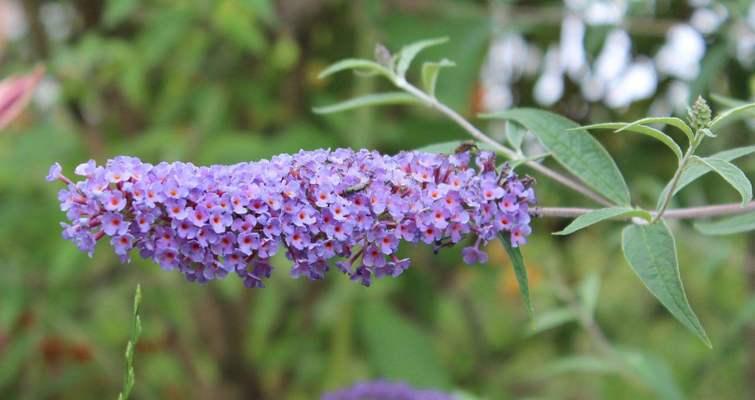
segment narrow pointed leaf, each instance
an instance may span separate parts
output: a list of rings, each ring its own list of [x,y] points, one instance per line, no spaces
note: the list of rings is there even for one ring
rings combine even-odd
[[[639,125],[656,124],[664,124],[673,126],[677,128],[683,132],[691,143],[694,139],[694,134],[692,130],[687,123],[685,123],[682,119],[675,117],[648,117],[633,122],[627,125],[624,129],[629,129],[634,126]]]
[[[395,79],[393,73],[388,69],[382,65],[374,61],[363,59],[344,59],[333,64],[323,70],[318,76],[321,79],[338,72],[346,70],[352,70],[367,74],[374,73],[380,74],[391,80]]]
[[[686,327],[700,338],[708,347],[712,347],[705,331],[688,302],[680,275],[675,242],[671,232],[663,221],[657,223],[644,225],[631,225],[625,228],[622,235],[622,246],[625,257],[631,267],[652,294]]]
[[[714,132],[722,127],[726,124],[741,119],[755,117],[755,103],[749,103],[728,110],[721,113],[712,120],[710,128]]]
[[[452,67],[456,64],[447,59],[443,59],[438,62],[425,62],[422,67],[422,79],[423,87],[426,93],[435,98],[435,89],[438,76],[441,68],[448,67]]]
[[[523,164],[534,161],[539,161],[553,155],[550,153],[542,153],[515,159],[509,162],[512,168],[515,168]]]
[[[590,315],[594,314],[596,308],[601,285],[600,276],[596,273],[590,273],[580,284],[578,290],[579,297],[585,309]]]
[[[683,172],[676,187],[674,194],[675,195],[680,191],[691,183],[712,170],[704,163],[691,163]],[[731,149],[713,154],[711,157],[727,161],[731,161],[744,156],[751,154],[755,152],[755,145]],[[662,191],[658,201],[660,203],[668,191],[668,186]],[[659,203],[656,207],[660,207]]]
[[[753,196],[751,183],[745,174],[736,166],[728,161],[712,157],[701,158],[699,157],[694,157],[693,159],[703,163],[718,174],[734,188],[740,193],[742,200],[742,206],[746,205],[750,200],[751,202]]]
[[[396,66],[396,75],[404,79],[406,73],[417,54],[426,48],[442,44],[448,41],[448,37],[441,37],[443,38],[438,38],[419,41],[408,45],[402,48],[398,54],[398,60]]]
[[[581,127],[585,129],[616,129],[616,133],[620,133],[626,131],[642,134],[656,139],[666,145],[676,156],[678,160],[681,160],[683,156],[682,150],[673,139],[661,131],[654,128],[643,125],[620,123],[602,123],[600,124],[595,124]]]
[[[711,94],[711,99],[727,108],[735,108],[741,106],[747,105],[748,102],[730,97],[716,94]]]
[[[630,194],[624,179],[616,164],[604,147],[584,129],[580,129],[576,123],[559,115],[545,111],[526,108],[519,108],[482,116],[484,118],[496,118],[514,121],[522,125],[534,134],[560,164],[584,182],[588,186],[618,205],[630,205]],[[566,131],[574,129],[571,133]]]
[[[519,248],[517,247],[513,247],[510,240],[507,236],[502,234],[500,235],[501,241],[508,254],[513,266],[515,274],[523,300],[530,314],[534,311],[530,300],[527,271]]]
[[[389,92],[366,95],[331,105],[313,108],[314,113],[325,114],[349,110],[362,107],[374,106],[421,103],[415,97],[409,94],[401,92]]]
[[[625,207],[611,207],[609,208],[598,209],[582,215],[573,220],[570,224],[561,231],[553,233],[555,235],[568,235],[584,228],[603,221],[616,218],[620,218],[639,217],[649,221],[652,219],[652,215],[646,211]]]
[[[720,219],[715,221],[701,222],[695,222],[694,227],[700,232],[707,235],[723,235],[736,234],[755,230],[755,212],[751,212],[745,214],[737,215]]]
[[[671,369],[664,360],[651,354],[625,348],[620,348],[618,354],[625,367],[630,369],[641,382],[655,393],[658,399],[671,400],[683,400],[685,397],[675,380]]]
[[[527,133],[527,129],[521,125],[513,121],[508,120],[505,127],[506,133],[506,139],[517,152],[521,151],[522,142]]]
[[[559,308],[548,310],[544,312],[539,312],[533,319],[531,325],[530,334],[534,335],[557,327],[577,319],[577,316],[573,309],[568,307]]]

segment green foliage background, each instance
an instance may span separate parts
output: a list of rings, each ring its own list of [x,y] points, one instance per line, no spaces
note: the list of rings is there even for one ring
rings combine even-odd
[[[567,237],[551,236],[569,221],[536,221],[532,241],[522,250],[528,263],[536,329],[521,301],[509,260],[500,244],[490,244],[491,263],[475,267],[461,265],[458,248],[434,255],[426,248],[405,248],[414,266],[399,279],[380,280],[367,290],[335,272],[322,282],[294,281],[287,276],[288,261],[279,256],[274,276],[265,290],[247,290],[234,278],[200,287],[138,259],[124,267],[103,244],[91,260],[60,238],[56,187],[42,180],[50,164],[59,160],[69,174],[78,162],[129,153],[147,161],[188,160],[200,163],[231,163],[305,149],[342,146],[375,148],[388,153],[466,137],[461,130],[423,107],[391,107],[324,116],[313,115],[310,108],[375,91],[386,83],[343,75],[321,82],[315,77],[330,62],[352,56],[370,57],[377,41],[392,49],[424,37],[449,36],[450,43],[424,52],[420,59],[452,58],[457,65],[441,72],[437,97],[471,118],[477,106],[479,68],[493,32],[515,28],[544,43],[558,38],[559,24],[535,16],[562,7],[556,2],[524,2],[530,15],[508,26],[495,25],[485,1],[405,1],[287,0],[159,1],[110,0],[106,2],[60,1],[73,15],[73,32],[62,40],[49,35],[31,19],[27,35],[3,49],[1,75],[28,69],[40,61],[60,86],[56,102],[32,108],[0,136],[0,399],[114,399],[123,384],[123,349],[130,336],[132,294],[137,282],[142,284],[141,338],[136,350],[134,399],[314,399],[321,393],[363,379],[385,377],[422,386],[464,391],[488,399],[527,398],[562,399],[708,398],[733,399],[755,397],[755,236],[702,238],[686,223],[674,225],[687,292],[715,347],[710,351],[676,322],[646,290],[623,260],[618,224],[603,224]],[[615,135],[597,136],[613,154],[639,200],[651,206],[676,164],[672,156],[652,141]],[[556,274],[581,291],[580,302],[595,306],[595,317],[610,342],[621,350],[632,369],[619,371],[596,355],[596,343],[570,318],[557,294]],[[721,51],[708,51],[693,94],[713,92],[750,99],[753,76]],[[649,100],[619,112],[581,101],[575,87],[568,87],[565,98],[553,110],[583,123],[633,119],[646,115]],[[735,201],[736,193],[711,176],[681,193],[678,206]],[[540,177],[539,200],[544,205],[586,205],[590,203]],[[706,146],[751,145],[753,131],[739,122]],[[667,20],[687,18],[686,2],[665,1],[657,18]],[[530,83],[517,85],[518,106],[532,105]],[[660,38],[647,33],[634,39],[639,49],[655,49]],[[729,45],[734,38],[713,37],[708,49]],[[48,1],[27,1],[24,6],[31,12]],[[739,163],[749,174],[754,162]]]

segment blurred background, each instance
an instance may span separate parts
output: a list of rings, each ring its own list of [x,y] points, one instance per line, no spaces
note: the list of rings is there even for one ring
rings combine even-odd
[[[649,115],[684,115],[687,104],[698,95],[752,99],[755,88],[755,6],[750,0],[568,0],[564,1],[344,0],[92,1],[0,0],[0,77],[46,67],[28,108],[0,134],[0,399],[96,399],[116,397],[123,380],[123,351],[130,332],[132,294],[137,283],[142,283],[144,332],[137,347],[135,399],[315,399],[323,392],[365,379],[388,378],[420,386],[462,391],[486,399],[755,398],[755,236],[702,237],[687,222],[675,224],[682,272],[689,298],[715,345],[710,351],[661,307],[626,265],[620,252],[620,224],[607,223],[568,237],[550,236],[569,221],[540,220],[523,252],[529,268],[536,330],[520,299],[510,263],[500,245],[490,244],[490,263],[477,267],[462,266],[458,247],[434,255],[426,247],[404,248],[414,266],[398,279],[377,281],[368,290],[336,272],[320,283],[290,279],[283,256],[266,289],[248,290],[235,278],[200,286],[138,259],[123,266],[104,244],[91,259],[60,237],[57,186],[43,182],[48,166],[59,160],[69,175],[77,164],[92,158],[100,162],[119,154],[136,155],[149,162],[183,160],[206,164],[254,160],[285,152],[326,147],[372,148],[389,153],[466,137],[463,131],[424,107],[386,107],[318,117],[310,108],[387,88],[387,83],[346,73],[321,81],[316,76],[329,63],[352,56],[371,58],[378,41],[392,50],[419,39],[448,35],[450,42],[421,54],[420,59],[451,58],[457,65],[441,72],[437,97],[467,116],[518,106],[545,107],[580,122],[627,121]],[[677,164],[664,148],[647,139],[603,133],[598,136],[622,168],[637,204],[650,207]],[[735,192],[711,176],[681,192],[675,207],[737,201]],[[752,120],[731,125],[719,139],[706,141],[703,154],[753,142]],[[539,203],[552,206],[593,205],[537,174]],[[627,361],[618,369],[600,356],[607,345]],[[479,120],[474,123],[504,141],[504,126]],[[575,305],[589,314],[588,324],[576,322],[572,310]],[[750,174],[755,163],[745,159],[738,164]]]

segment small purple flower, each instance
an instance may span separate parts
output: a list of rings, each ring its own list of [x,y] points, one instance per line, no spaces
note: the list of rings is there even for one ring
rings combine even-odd
[[[475,246],[473,247],[467,247],[462,250],[462,254],[464,262],[469,265],[480,264],[488,262],[488,257],[486,253],[480,250]]]
[[[160,250],[157,254],[156,258],[156,262],[165,270],[169,271],[175,269],[179,265],[178,252],[174,250],[169,248],[165,248]]]
[[[531,232],[531,228],[527,225],[522,225],[520,226],[516,226],[511,232],[511,245],[514,247],[519,247],[527,242],[527,237]]]
[[[59,179],[62,175],[62,168],[60,164],[56,162],[50,168],[46,177],[47,182],[52,182]]]
[[[381,252],[386,255],[390,255],[395,251],[398,246],[398,240],[395,235],[385,234],[378,241],[380,248]]]
[[[385,258],[383,254],[377,246],[372,245],[367,247],[364,251],[363,262],[365,266],[372,267],[381,267],[386,264]]]
[[[107,213],[103,215],[102,220],[103,231],[109,236],[119,235],[123,235],[127,233],[129,226],[129,222],[125,221],[120,214],[112,213]]]
[[[207,209],[203,206],[198,206],[193,209],[190,207],[187,208],[188,214],[188,218],[195,226],[200,227],[204,226],[207,221],[209,217],[209,213]]]
[[[117,190],[112,190],[105,194],[102,200],[104,208],[108,211],[115,212],[121,211],[125,208],[126,204],[126,200],[122,192]]]
[[[213,213],[209,218],[210,224],[215,233],[220,234],[225,232],[226,228],[230,226],[233,222],[233,219],[231,215],[218,210]]]
[[[513,212],[518,210],[519,204],[515,197],[516,196],[508,195],[503,197],[499,204],[502,211],[509,212]]]
[[[306,206],[299,209],[295,214],[292,222],[295,226],[301,227],[314,224],[316,222],[316,218],[313,217],[314,211],[309,207]]]
[[[128,234],[123,234],[125,235],[113,236],[111,239],[111,244],[113,247],[116,254],[120,256],[127,256],[132,247],[133,243],[133,236]]]
[[[239,251],[247,255],[251,255],[253,251],[258,249],[261,244],[261,239],[257,233],[241,233],[238,237]]]
[[[187,203],[185,199],[171,199],[166,200],[165,205],[168,216],[176,220],[183,220],[187,218],[190,210],[191,209],[186,207]]]

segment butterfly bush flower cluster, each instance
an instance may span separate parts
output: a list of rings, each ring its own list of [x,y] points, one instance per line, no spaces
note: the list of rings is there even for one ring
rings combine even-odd
[[[535,201],[530,179],[520,179],[506,165],[497,172],[493,153],[463,151],[451,156],[419,152],[403,152],[393,157],[366,150],[337,149],[308,151],[279,155],[268,160],[227,165],[199,166],[182,162],[149,164],[132,157],[120,156],[99,167],[93,160],[77,166],[74,173],[84,178],[76,183],[63,175],[59,164],[52,165],[47,179],[66,183],[58,197],[69,222],[62,224],[64,237],[92,256],[97,242],[106,239],[124,264],[134,252],[159,264],[165,270],[179,270],[191,281],[206,282],[236,272],[248,287],[263,287],[262,280],[271,275],[270,259],[281,250],[292,262],[291,275],[320,280],[332,265],[367,286],[374,277],[397,276],[409,267],[409,260],[396,255],[400,242],[424,243],[438,250],[474,236],[462,254],[468,265],[487,261],[482,246],[500,234],[508,236],[513,246],[524,244],[530,232],[529,205]]]
[[[325,394],[321,398],[321,400],[457,400],[457,397],[446,393],[435,390],[425,390],[417,389],[405,383],[393,382],[378,380],[379,381],[361,382],[356,384],[349,388],[343,389]]]

